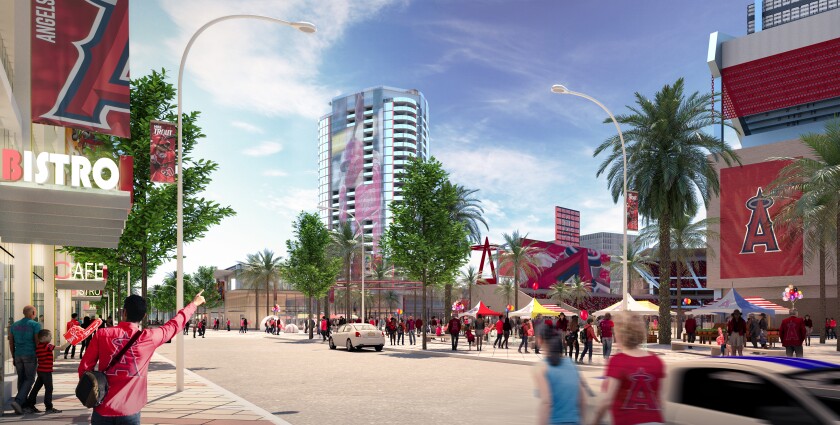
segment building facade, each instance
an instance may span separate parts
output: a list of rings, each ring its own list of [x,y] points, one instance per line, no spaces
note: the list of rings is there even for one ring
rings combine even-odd
[[[816,260],[809,262],[804,259],[802,246],[816,242],[794,237],[775,223],[781,209],[789,200],[769,197],[768,188],[788,162],[767,158],[812,157],[812,151],[801,142],[800,135],[808,133],[824,133],[826,122],[840,118],[840,19],[840,10],[836,1],[755,1],[749,11],[747,36],[734,37],[716,32],[711,34],[707,62],[713,77],[721,81],[724,115],[738,130],[742,148],[736,151],[740,159],[740,165],[731,166],[713,158],[720,178],[720,195],[711,198],[707,216],[720,218],[720,222],[709,227],[721,236],[709,240],[715,254],[708,257],[708,288],[720,289],[736,288],[743,296],[756,296],[780,303],[782,290],[790,284],[798,286],[806,296],[796,304],[801,314],[810,314],[815,323],[821,323],[829,312],[819,311],[819,271]],[[835,285],[827,285],[828,305],[835,305],[837,294]],[[828,267],[826,280],[833,283],[836,273]]]
[[[603,252],[620,261],[620,257],[623,256],[623,233],[600,232],[580,235],[580,246]],[[610,271],[610,292],[615,293],[620,293],[623,279],[622,272],[619,268]],[[637,235],[628,234],[628,245],[632,245],[635,241]]]
[[[374,87],[353,94],[336,97],[331,102],[332,112],[319,120],[319,205],[321,218],[329,228],[336,228],[339,223],[351,220],[354,232],[362,222],[364,235],[369,242],[365,249],[370,255],[377,250],[379,240],[392,218],[390,208],[391,203],[402,199],[402,173],[411,158],[416,157],[426,159],[430,158],[429,111],[428,103],[422,93],[413,89],[406,90],[388,87]]]
[[[580,213],[579,211],[559,206],[555,206],[555,242],[563,245],[578,246],[581,244],[580,237]]]

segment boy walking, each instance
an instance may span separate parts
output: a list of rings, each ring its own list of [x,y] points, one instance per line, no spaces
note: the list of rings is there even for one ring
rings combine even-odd
[[[62,411],[54,408],[52,403],[53,385],[53,381],[52,377],[54,358],[53,353],[55,346],[50,343],[52,336],[50,330],[45,329],[38,332],[38,338],[39,342],[36,348],[36,355],[38,363],[37,368],[37,378],[33,388],[29,394],[26,405],[32,410],[37,412],[35,405],[38,392],[44,387],[45,389],[44,401],[46,414],[62,413]]]

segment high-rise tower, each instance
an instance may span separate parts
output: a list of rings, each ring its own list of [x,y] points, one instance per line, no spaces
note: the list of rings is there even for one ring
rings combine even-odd
[[[335,228],[341,222],[355,218],[363,224],[364,234],[372,243],[366,249],[370,253],[376,250],[380,238],[391,219],[390,203],[402,199],[402,180],[400,175],[412,157],[429,158],[428,104],[421,92],[380,86],[349,95],[338,96],[331,101],[332,112],[320,119],[319,126],[319,206],[330,207],[320,211],[320,216],[329,228]]]

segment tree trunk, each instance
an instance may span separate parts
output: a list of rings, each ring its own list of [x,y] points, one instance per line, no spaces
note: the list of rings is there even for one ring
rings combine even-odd
[[[266,316],[270,315],[271,314],[270,305],[269,307],[270,299],[270,281],[267,277],[266,284]]]
[[[450,312],[452,311],[451,307],[453,302],[452,299],[452,285],[453,284],[449,283],[445,285],[444,290],[444,308],[448,311],[446,312]],[[448,321],[449,317],[447,317]],[[449,314],[446,315],[449,316]]]
[[[381,319],[381,300],[382,290],[381,286],[379,287],[377,298],[378,296],[377,309],[377,325],[378,327],[379,319]]]
[[[816,322],[820,330],[820,343],[825,344],[827,336],[826,333],[826,327],[824,326],[825,320],[828,317],[826,305],[826,263],[825,242],[820,240],[819,257],[819,313]]]
[[[681,261],[677,263],[677,305],[677,314],[676,318],[677,322],[677,335],[676,335],[678,342],[682,337],[682,329],[683,319],[682,312],[683,314],[682,305],[682,294],[681,290],[683,269]]]
[[[469,303],[471,307],[472,305],[472,285],[473,287],[472,283],[468,282],[468,293]]]
[[[417,315],[417,303],[418,299],[417,292],[416,288],[413,292],[413,314],[416,315]]]
[[[518,297],[519,287],[518,289],[519,281],[519,270],[515,263],[514,265],[514,285],[513,283],[514,289],[514,310],[519,310]]]
[[[426,330],[428,326],[429,320],[426,307],[427,307],[427,294],[425,281],[421,283],[423,284],[422,291],[422,309],[423,327],[421,335],[422,335],[422,349],[425,350],[427,349],[427,343],[426,338],[427,332]]]
[[[320,311],[320,299],[316,297],[314,297],[315,305],[315,317],[317,318]],[[309,305],[313,304],[312,303],[312,298],[314,298],[310,296],[309,299],[310,297]],[[310,331],[310,339],[312,339],[311,333],[313,332],[311,328]],[[316,325],[320,322],[318,321],[320,320],[316,320]],[[308,327],[312,328],[312,325]]]
[[[659,343],[669,345],[671,342],[671,326],[670,307],[671,303],[670,286],[670,260],[671,256],[670,249],[670,218],[667,211],[661,215],[659,222],[659,273],[660,277],[659,282]]]
[[[307,323],[309,330],[309,335],[308,335],[310,340],[314,338],[313,331],[314,326],[311,326],[312,320],[312,297],[311,295],[307,297]]]
[[[324,298],[324,314],[329,321],[330,314],[329,310],[329,302],[330,292],[328,289],[327,293]],[[320,314],[320,310],[316,313]]]
[[[840,205],[837,206],[835,236],[835,270],[836,282],[835,305],[835,317],[840,317]],[[840,351],[840,339],[835,338],[836,342],[836,351]],[[836,333],[836,329],[832,330],[837,334]]]
[[[114,318],[115,321],[122,321],[121,310],[120,306],[124,305],[120,303],[122,293],[121,290],[122,285],[117,283],[117,290],[115,304],[117,306],[115,313],[117,317]],[[116,282],[120,282],[119,275],[115,273],[114,278]]]
[[[352,257],[348,257],[348,261],[346,262],[345,285],[345,304],[344,308],[346,315],[345,317],[349,323],[351,318],[350,309],[350,262]]]
[[[255,294],[255,313],[256,319],[254,320],[258,320],[259,312],[259,298],[258,294],[259,290],[258,287],[259,287],[258,283],[254,282]]]

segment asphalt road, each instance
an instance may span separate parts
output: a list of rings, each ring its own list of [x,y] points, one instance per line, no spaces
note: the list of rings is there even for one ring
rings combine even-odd
[[[193,339],[191,333],[185,340],[186,367],[191,370],[262,408],[295,425],[339,423],[344,424],[377,424],[424,425],[460,422],[491,424],[516,423],[535,423],[537,400],[529,366],[444,357],[435,357],[422,354],[389,352],[387,346],[381,354],[367,349],[362,352],[348,353],[341,349],[331,350],[323,343],[270,336],[256,332],[241,335],[233,332],[207,330],[207,339]],[[171,360],[175,359],[175,344],[165,344],[157,351]]]

